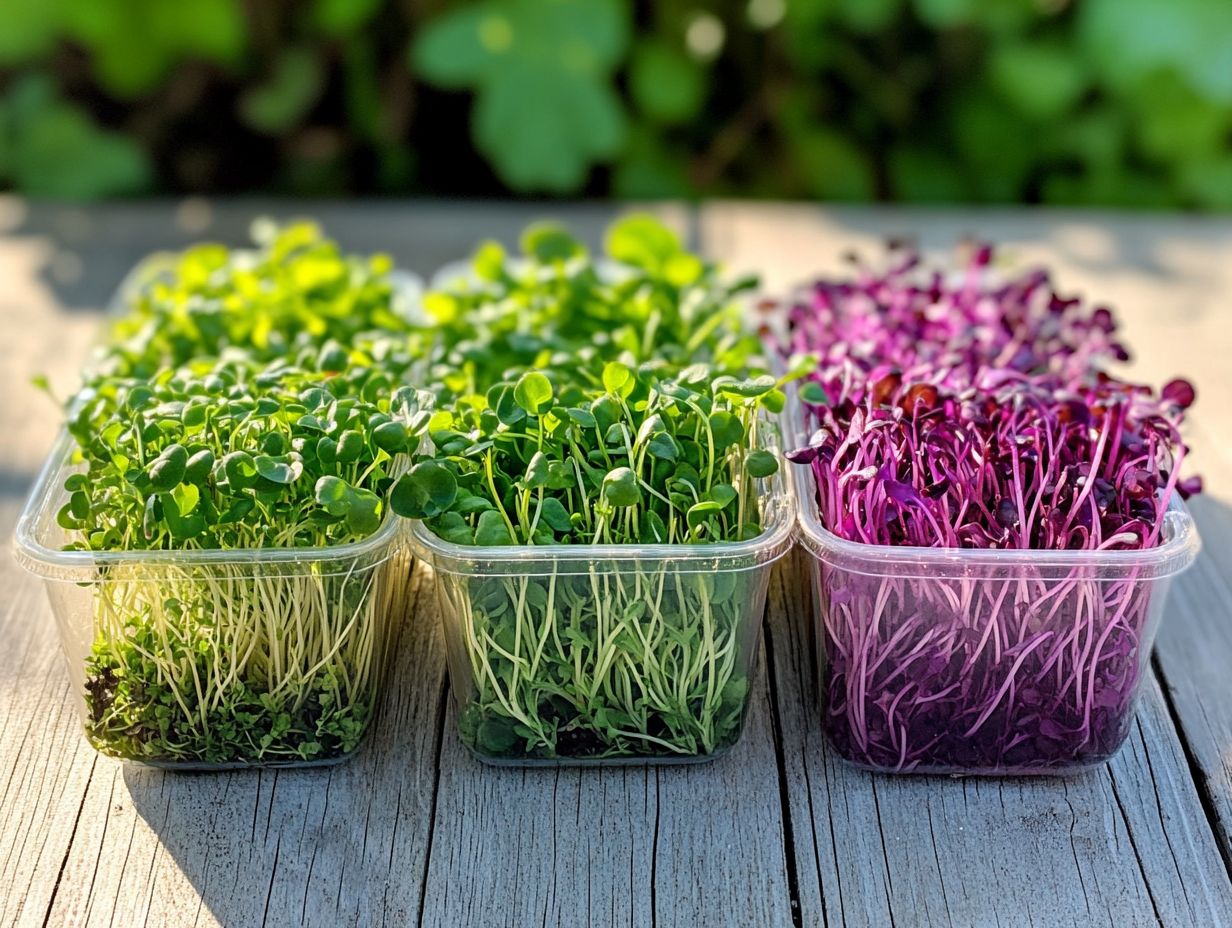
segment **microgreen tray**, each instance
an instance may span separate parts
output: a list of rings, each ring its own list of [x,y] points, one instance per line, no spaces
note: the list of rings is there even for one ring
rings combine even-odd
[[[69,536],[55,516],[69,498],[64,486],[74,442],[67,433],[63,433],[37,480],[16,529],[17,557],[22,566],[45,579],[76,703],[89,740],[100,752],[153,766],[192,769],[302,765],[337,762],[355,751],[368,731],[381,694],[389,649],[409,595],[410,565],[403,520],[388,514],[378,531],[360,541],[336,546],[237,550],[116,551],[62,550]],[[248,745],[248,760],[226,759],[236,744]],[[174,757],[152,745],[175,745]]]
[[[822,723],[826,739],[841,758],[857,766],[882,772],[995,775],[1072,773],[1104,763],[1116,753],[1128,735],[1172,578],[1193,563],[1201,543],[1187,507],[1175,496],[1165,517],[1160,545],[1127,551],[992,550],[875,545],[845,540],[827,530],[818,517],[815,479],[809,465],[793,466],[798,498],[800,542],[812,559]],[[788,408],[801,437],[804,423],[794,402]]]
[[[390,644],[405,610],[410,569],[403,520],[372,507],[357,540],[274,545],[130,544],[122,539],[83,542],[83,532],[100,533],[115,521],[111,508],[103,517],[75,503],[99,498],[104,489],[83,475],[76,438],[62,431],[32,491],[15,533],[18,561],[45,580],[77,704],[88,739],[102,753],[149,765],[186,769],[301,765],[337,762],[355,751],[369,731],[381,692]],[[155,254],[138,264],[118,289],[108,315],[119,319],[149,286],[171,278],[179,255]],[[335,478],[326,511],[349,519],[377,497]],[[419,281],[391,271],[393,312],[409,317],[418,304]],[[202,492],[195,480],[173,487],[170,496],[193,512]],[[271,479],[284,484],[298,472],[268,448]],[[81,432],[80,416],[92,417],[88,390],[70,405],[69,422]],[[395,475],[407,462],[396,454],[378,469]],[[113,488],[128,485],[127,465],[115,464]],[[146,530],[157,533],[168,526],[155,509]],[[178,444],[164,449],[169,462],[186,454]],[[107,364],[105,343],[98,352],[97,364]],[[192,537],[187,519],[178,526]]]
[[[461,741],[482,761],[496,765],[599,765],[700,762],[719,756],[738,740],[744,725],[770,572],[792,545],[794,504],[786,468],[759,482],[764,532],[751,540],[712,544],[658,545],[623,544],[479,546],[446,542],[420,522],[412,524],[412,548],[435,570]]]

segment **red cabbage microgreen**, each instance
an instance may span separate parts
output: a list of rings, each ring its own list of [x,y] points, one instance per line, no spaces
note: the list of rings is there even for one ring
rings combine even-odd
[[[1195,390],[1180,379],[1158,391],[1111,376],[1105,366],[1128,358],[1109,310],[1059,295],[1043,270],[1007,279],[989,270],[993,250],[981,246],[959,272],[925,269],[915,252],[895,250],[884,272],[862,266],[851,279],[820,281],[787,311],[787,349],[816,353],[821,362],[799,392],[811,438],[789,457],[811,468],[821,524],[840,539],[878,546],[1095,552],[1140,550],[1159,546],[1171,498],[1200,490],[1199,479],[1178,479],[1185,450],[1178,428]],[[1153,628],[1151,586],[1131,572],[1111,582],[1084,565],[1059,578],[1015,569],[957,578],[876,576],[822,566],[825,725],[832,742],[847,759],[876,768],[967,771],[1049,770],[1094,762],[1109,756],[1124,739]]]

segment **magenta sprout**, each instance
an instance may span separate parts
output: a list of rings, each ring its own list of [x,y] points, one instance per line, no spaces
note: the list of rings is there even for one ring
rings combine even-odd
[[[1090,552],[1131,551],[1159,546],[1172,497],[1200,491],[1199,478],[1178,478],[1185,451],[1179,427],[1195,391],[1185,380],[1174,380],[1159,391],[1117,378],[1107,368],[1128,358],[1110,310],[1059,295],[1044,270],[1006,279],[991,270],[992,249],[984,245],[959,272],[925,269],[917,253],[895,250],[884,273],[862,266],[851,279],[820,281],[788,309],[785,353],[812,352],[820,361],[800,392],[810,439],[789,457],[810,466],[821,525],[838,537],[865,545]],[[1006,572],[996,576],[907,578],[868,575],[823,564],[822,581],[827,733],[841,754],[876,768],[992,772],[1047,770],[1088,764],[1110,756],[1125,736],[1153,629],[1152,584],[1134,576],[1106,580],[1086,565],[1059,580]]]

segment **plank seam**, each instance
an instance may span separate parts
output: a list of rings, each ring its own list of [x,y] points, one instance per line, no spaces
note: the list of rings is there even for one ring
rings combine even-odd
[[[1146,869],[1133,832],[1133,827],[1120,795],[1114,770],[1109,768],[1109,785],[1129,841],[1142,882],[1143,887],[1151,904],[1156,922],[1161,926],[1165,924],[1159,909],[1150,879],[1146,873]]]
[[[1222,837],[1219,825],[1219,818],[1208,774],[1203,770],[1190,743],[1159,656],[1157,650],[1151,656],[1151,666],[1158,680],[1165,707],[1176,734],[1202,809],[1229,878],[1232,879],[1232,849]]]
[[[659,787],[659,767],[654,767],[653,772],[655,803],[655,816],[651,850],[650,889],[650,912],[652,928],[657,926],[658,909],[657,904],[657,872],[662,798]],[[647,775],[647,788],[649,788],[651,778]]]
[[[70,835],[64,851],[48,903],[43,922],[43,928],[47,928],[50,923],[50,919],[73,846],[74,841],[89,791],[89,787],[97,765],[98,759],[96,754],[92,759],[90,769],[81,797]]]
[[[429,811],[429,826],[423,873],[421,879],[417,925],[422,926],[425,913],[428,879],[431,866],[434,840],[437,823],[437,811],[441,777],[441,763],[449,693],[449,681],[447,673],[442,682],[440,694],[437,705],[437,713],[438,723],[434,747],[434,773],[432,795]]]
[[[789,905],[794,928],[803,928],[803,918],[799,888],[794,830],[791,814],[782,731],[778,702],[779,698],[772,635],[768,615],[763,618],[764,625],[764,646],[770,703],[771,725],[779,790],[781,817],[783,824],[783,843],[789,894]],[[826,924],[825,907],[822,903],[823,924]]]

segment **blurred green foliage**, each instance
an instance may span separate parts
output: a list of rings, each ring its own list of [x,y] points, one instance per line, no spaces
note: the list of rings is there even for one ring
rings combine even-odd
[[[148,192],[417,193],[445,195],[758,196],[938,202],[1015,202],[1232,208],[1232,0],[749,0],[708,2],[605,0],[4,0],[0,25],[0,185],[41,196],[87,198]]]

